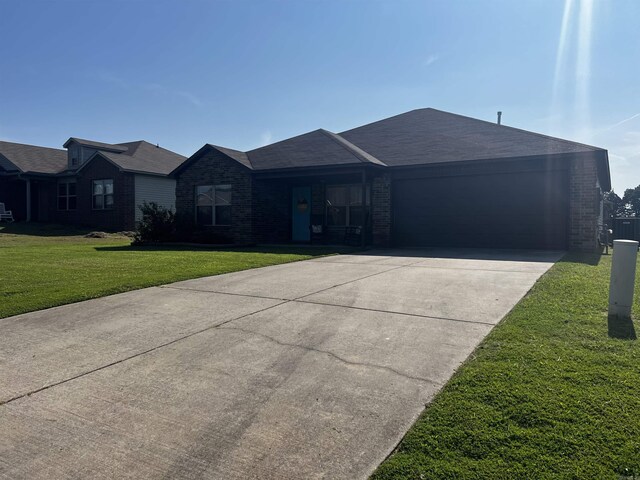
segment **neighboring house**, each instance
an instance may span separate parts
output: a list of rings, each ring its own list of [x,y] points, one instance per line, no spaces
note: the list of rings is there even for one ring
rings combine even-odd
[[[347,226],[365,225],[364,242],[375,245],[414,246],[534,248],[591,250],[597,247],[597,229],[601,218],[602,192],[611,188],[607,150],[428,108],[412,111],[337,134],[324,130],[314,131],[247,152],[207,144],[175,170],[177,211],[207,229],[236,242],[282,243],[289,242],[308,242],[319,229],[311,225],[322,226],[325,242],[342,242]]]
[[[145,201],[154,201],[168,208],[175,208],[175,180],[168,175],[186,159],[182,156],[144,141],[115,144],[109,144],[75,138],[71,138],[63,145],[67,150],[62,150],[0,141],[0,201],[13,211],[16,220],[27,220],[84,225],[114,230],[130,230],[135,228],[135,221],[140,219],[140,212],[137,207]]]

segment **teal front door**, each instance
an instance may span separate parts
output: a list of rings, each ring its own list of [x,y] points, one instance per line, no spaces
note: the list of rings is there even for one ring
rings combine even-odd
[[[311,201],[311,187],[292,187],[292,240],[295,242],[305,242],[310,241],[310,223]]]

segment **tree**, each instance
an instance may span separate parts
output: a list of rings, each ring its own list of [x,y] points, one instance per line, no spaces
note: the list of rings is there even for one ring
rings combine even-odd
[[[625,210],[623,201],[612,189],[611,191],[604,193],[605,208],[609,215],[614,216],[625,216]]]
[[[622,201],[626,216],[627,215],[640,217],[640,184],[638,186],[632,189],[626,189],[623,196]]]

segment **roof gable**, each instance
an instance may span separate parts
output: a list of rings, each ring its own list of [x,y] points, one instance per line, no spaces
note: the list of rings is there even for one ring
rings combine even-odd
[[[322,129],[313,131],[247,152],[248,157],[254,170],[260,170],[290,168],[330,166],[357,164],[383,164],[366,152],[335,134]]]
[[[168,175],[186,160],[186,157],[158,146],[155,146],[145,141],[138,141],[119,144],[127,149],[126,153],[118,153],[102,151],[98,151],[86,162],[77,170],[80,171],[96,157],[101,157],[118,167],[121,171],[144,174],[166,176]]]

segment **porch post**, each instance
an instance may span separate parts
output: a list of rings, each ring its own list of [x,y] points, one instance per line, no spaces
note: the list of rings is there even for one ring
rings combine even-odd
[[[361,194],[362,216],[363,222],[361,233],[361,246],[365,247],[366,238],[365,240],[367,220],[366,215],[366,171],[363,167],[361,179]]]
[[[26,179],[26,221],[29,222],[31,221],[31,183],[30,179]]]

